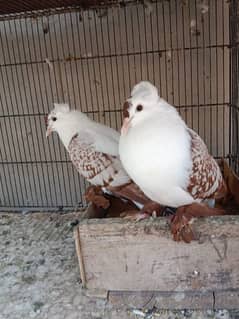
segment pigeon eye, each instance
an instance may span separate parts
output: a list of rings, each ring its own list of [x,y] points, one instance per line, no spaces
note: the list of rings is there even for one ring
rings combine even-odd
[[[55,121],[58,119],[55,117],[53,117],[52,120]]]
[[[143,110],[143,106],[142,105],[138,105],[136,108],[136,110],[140,112],[141,111]]]

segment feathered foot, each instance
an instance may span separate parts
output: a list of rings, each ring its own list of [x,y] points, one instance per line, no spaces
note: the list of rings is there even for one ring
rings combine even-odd
[[[107,188],[113,195],[117,197],[124,198],[134,203],[136,202],[142,204],[140,205],[144,205],[146,204],[150,201],[148,197],[145,196],[145,195],[137,185],[132,182],[129,183],[118,187],[107,187]]]
[[[192,226],[192,218],[195,217],[200,217],[213,216],[222,215],[226,213],[221,209],[214,208],[210,208],[205,205],[197,203],[193,203],[193,204],[182,206],[177,209],[176,214],[172,217],[171,222],[171,232],[173,235],[173,239],[176,241],[180,241],[182,240],[187,243],[190,243],[191,241],[196,239],[196,237],[194,233],[191,224]]]
[[[87,202],[91,202],[100,208],[107,209],[110,205],[110,201],[107,199],[106,199],[102,190],[101,187],[93,186],[89,186],[91,187],[88,187],[85,194],[85,198]]]
[[[151,201],[148,202],[148,203],[144,205],[144,207],[140,210],[131,210],[123,212],[120,216],[124,218],[125,219],[138,222],[138,221],[149,218],[151,216],[152,216],[156,217],[161,215],[162,209],[161,205],[155,202]]]
[[[150,215],[141,211],[137,210],[130,210],[126,211],[120,214],[120,217],[124,218],[124,219],[136,222],[138,222],[138,221],[146,219],[150,217]]]

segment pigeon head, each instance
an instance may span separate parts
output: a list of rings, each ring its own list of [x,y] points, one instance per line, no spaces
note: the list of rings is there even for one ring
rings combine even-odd
[[[47,137],[53,132],[57,132],[61,140],[66,148],[67,148],[73,136],[81,129],[88,127],[91,120],[83,113],[77,110],[71,110],[68,104],[60,104],[54,103],[54,108],[49,114],[46,120],[47,127],[46,136]]]
[[[68,104],[62,104],[54,103],[54,109],[51,111],[46,119],[47,129],[46,133],[46,137],[48,137],[53,131],[59,132],[59,131],[66,123],[67,118],[71,111],[70,112],[70,108]]]
[[[124,103],[123,110],[123,114],[124,118],[123,125],[121,131],[121,135],[126,135],[130,127],[132,127],[141,122],[144,121],[148,114],[150,114],[157,104],[160,98],[158,92],[157,88],[148,81],[142,81],[133,87],[131,93],[131,97]]]

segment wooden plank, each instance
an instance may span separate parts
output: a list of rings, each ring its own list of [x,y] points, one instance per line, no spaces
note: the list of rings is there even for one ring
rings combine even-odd
[[[119,308],[123,307],[141,309],[150,309],[154,307],[158,309],[173,309],[177,310],[188,309],[200,310],[211,309],[237,309],[239,304],[239,290],[233,291],[221,291],[191,292],[174,292],[144,291],[140,292],[130,291],[110,291],[108,297],[109,302],[116,307]]]
[[[205,291],[235,289],[239,289],[239,272],[238,267],[239,257],[238,253],[239,237],[239,218],[235,216],[225,216],[221,217],[195,219],[194,228],[200,239],[189,244],[173,242],[168,223],[166,218],[158,218],[154,220],[147,220],[137,223],[130,222],[119,219],[84,220],[79,226],[81,237],[81,243],[82,255],[84,260],[87,288],[111,290],[180,292],[195,291]]]
[[[74,230],[74,234],[76,249],[78,260],[80,268],[80,274],[83,288],[84,287],[86,286],[86,278],[85,273],[84,260],[82,254],[81,244],[80,239],[80,234],[79,229],[77,226]]]
[[[238,290],[230,291],[215,291],[214,294],[215,300],[214,305],[215,309],[220,309],[224,308],[229,310],[230,309],[238,309],[239,301],[239,290]]]
[[[109,293],[108,299],[110,303],[116,307],[119,308],[123,307],[140,309],[145,308],[151,309],[151,308],[155,307],[159,309],[195,309],[193,310],[211,309],[213,308],[214,302],[213,293],[211,292],[200,293],[196,292],[160,292],[156,291],[148,292],[145,291],[141,292],[113,291]]]

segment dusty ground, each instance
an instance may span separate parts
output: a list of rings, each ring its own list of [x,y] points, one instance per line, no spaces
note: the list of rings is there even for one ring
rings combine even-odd
[[[80,217],[79,213],[61,215],[57,214],[38,213],[28,214],[5,214],[1,213],[0,219],[0,319],[26,319],[30,318],[49,319],[75,319],[126,318],[159,318],[163,319],[198,318],[222,318],[226,319],[230,318],[239,319],[239,311],[229,311],[225,310],[198,312],[200,311],[170,311],[156,310],[147,316],[138,310],[128,307],[121,309],[115,309],[104,299],[94,299],[87,297],[86,291],[81,286],[78,265],[75,250],[71,222]]]

